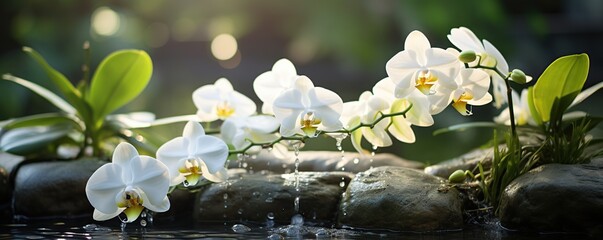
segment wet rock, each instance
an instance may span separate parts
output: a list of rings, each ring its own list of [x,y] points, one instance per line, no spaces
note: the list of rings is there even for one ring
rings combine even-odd
[[[10,219],[11,213],[11,202],[12,196],[11,175],[18,165],[20,163],[24,161],[24,157],[18,156],[3,152],[0,152],[0,219]]]
[[[355,175],[344,172],[299,172],[299,193],[295,188],[295,174],[230,174],[231,178],[228,182],[211,184],[200,191],[195,202],[194,215],[198,221],[248,221],[286,223],[290,223],[292,218],[295,214],[294,204],[295,198],[299,195],[299,213],[309,222],[328,224],[334,222],[342,193],[350,180]]]
[[[587,164],[573,165],[549,164],[538,167],[517,178],[507,187],[502,195],[499,213],[501,224],[507,228],[531,231],[547,232],[551,231],[558,232],[596,232],[603,235],[603,161],[599,159]]]
[[[398,167],[378,167],[358,174],[351,182],[341,201],[338,219],[340,225],[364,229],[383,229],[399,231],[415,231],[419,232],[462,229],[463,221],[461,208],[462,202],[457,189],[443,189],[441,183],[443,179],[429,175],[417,170]]]
[[[348,152],[344,153],[343,158],[341,152],[331,151],[302,151],[299,155],[300,162],[299,171],[342,171],[355,173],[368,170],[372,167],[387,166],[395,166],[419,169],[424,167],[424,163],[403,159],[393,154],[385,153],[376,154],[373,158],[369,155],[361,155],[355,152]],[[295,159],[293,155],[283,159],[276,157],[268,151],[263,151],[255,157],[246,157],[245,162],[249,168],[256,171],[267,170],[276,173],[289,173],[293,171]],[[230,168],[238,167],[239,162],[235,161],[231,161]]]
[[[490,167],[494,153],[492,148],[487,149],[476,149],[469,152],[458,157],[448,160],[442,162],[435,165],[429,166],[424,169],[425,173],[447,179],[454,171],[459,170],[473,170],[477,165],[480,161],[486,170]]]
[[[14,203],[14,213],[16,216],[29,218],[42,217],[73,217],[86,214],[90,215],[93,209],[88,200],[85,193],[86,182],[95,170],[107,162],[95,159],[83,159],[74,161],[61,161],[32,163],[22,166],[19,170],[15,178],[15,183],[13,195]]]

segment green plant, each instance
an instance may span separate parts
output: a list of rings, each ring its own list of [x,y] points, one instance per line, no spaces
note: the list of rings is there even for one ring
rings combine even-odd
[[[40,65],[48,77],[57,88],[62,97],[34,83],[10,74],[4,74],[3,79],[19,84],[46,99],[60,110],[59,112],[39,114],[8,120],[0,123],[0,150],[22,155],[29,155],[44,150],[55,152],[60,145],[76,145],[79,151],[78,156],[86,154],[100,157],[105,155],[105,150],[109,152],[113,149],[112,139],[121,138],[140,147],[146,147],[149,151],[153,151],[138,138],[125,130],[140,123],[136,118],[144,113],[109,115],[139,95],[147,85],[151,77],[153,65],[150,57],[146,52],[139,50],[123,50],[112,53],[102,60],[95,72],[90,82],[88,82],[90,68],[86,62],[83,68],[83,78],[76,87],[61,73],[50,66],[39,53],[26,46],[22,50]],[[89,56],[89,49],[85,43],[86,56]]]

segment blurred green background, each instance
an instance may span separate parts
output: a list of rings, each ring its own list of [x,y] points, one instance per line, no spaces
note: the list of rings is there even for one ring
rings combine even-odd
[[[537,78],[551,61],[563,55],[586,52],[591,58],[591,71],[586,85],[590,86],[603,80],[603,0],[471,1],[386,1],[376,0],[354,1],[239,1],[227,0],[205,1],[171,1],[149,0],[127,1],[59,1],[23,0],[0,2],[0,13],[4,19],[0,24],[0,73],[11,73],[50,88],[49,81],[38,66],[20,51],[21,46],[29,46],[39,51],[51,64],[74,82],[82,78],[81,67],[83,61],[82,42],[89,40],[92,47],[92,67],[96,66],[104,56],[115,50],[126,48],[145,49],[154,61],[153,79],[140,97],[119,111],[150,111],[161,117],[196,113],[190,96],[195,89],[223,77],[228,78],[239,91],[260,103],[252,89],[252,81],[261,73],[270,70],[275,61],[285,56],[296,65],[298,72],[311,78],[317,86],[325,87],[339,93],[345,102],[355,100],[364,90],[370,90],[375,83],[386,76],[385,63],[403,47],[406,35],[415,28],[426,34],[433,46],[444,48],[451,47],[446,37],[452,27],[467,26],[481,38],[489,40],[504,54],[511,68],[519,68]],[[475,108],[473,117],[464,117],[450,109],[434,117],[437,124],[428,128],[414,127],[418,140],[413,144],[398,143],[391,147],[377,150],[391,152],[406,158],[434,163],[456,156],[485,143],[491,136],[491,130],[479,129],[433,136],[432,132],[440,128],[468,121],[488,121],[500,111],[489,105]],[[44,100],[21,87],[5,81],[0,81],[0,120],[56,110]],[[220,33],[236,38],[237,47],[232,58],[220,61],[212,54],[211,43]],[[581,105],[581,109],[603,117],[600,93]],[[154,129],[161,138],[167,139],[181,134],[182,125],[176,124]],[[308,141],[305,149],[335,149],[334,139]],[[345,148],[351,150],[347,140]]]

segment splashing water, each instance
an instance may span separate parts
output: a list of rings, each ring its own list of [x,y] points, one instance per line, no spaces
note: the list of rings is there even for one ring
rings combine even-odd
[[[250,229],[248,226],[241,224],[236,224],[231,227],[231,229],[236,233],[245,233],[251,231],[251,227]]]

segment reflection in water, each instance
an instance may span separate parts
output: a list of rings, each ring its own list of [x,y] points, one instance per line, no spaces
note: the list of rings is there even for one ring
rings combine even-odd
[[[79,221],[63,222],[39,222],[24,224],[0,224],[0,239],[55,239],[59,238],[70,239],[122,239],[137,238],[160,239],[198,239],[203,238],[280,239],[290,238],[301,239],[329,238],[344,239],[419,239],[425,240],[434,239],[450,240],[459,239],[503,239],[513,240],[522,239],[590,239],[583,235],[557,234],[535,234],[517,233],[504,230],[495,223],[476,225],[469,224],[463,231],[424,233],[405,233],[385,231],[364,231],[346,228],[342,229],[318,226],[310,222],[302,226],[294,225],[278,226],[247,222],[233,222],[227,225],[216,223],[199,223],[195,224],[188,222],[160,222],[144,228],[137,224],[130,224],[121,232],[118,221],[96,222],[90,219],[79,219]]]

